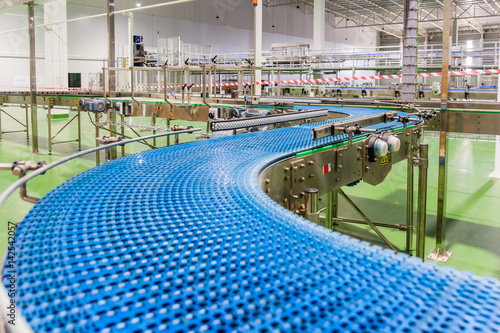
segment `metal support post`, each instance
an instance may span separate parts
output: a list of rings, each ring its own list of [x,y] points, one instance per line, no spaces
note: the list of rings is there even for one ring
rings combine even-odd
[[[26,139],[28,142],[29,143],[30,136],[29,135],[29,107],[27,103],[25,106],[25,113],[26,131]]]
[[[106,89],[107,91],[106,74],[106,68],[107,67],[103,66],[103,75],[102,73],[103,77],[102,79],[103,89],[103,97],[106,98],[107,96]]]
[[[213,98],[217,98],[217,71],[215,67],[214,66],[213,75],[213,80],[214,94]]]
[[[31,107],[32,136],[32,154],[39,154],[38,141],[38,124],[37,107],[36,84],[36,63],[35,40],[35,27],[34,6],[34,2],[29,2],[28,5],[29,34],[30,67],[30,85]]]
[[[445,262],[448,260],[452,253],[445,250],[446,206],[447,176],[447,157],[446,153],[447,147],[447,140],[448,122],[447,107],[449,83],[448,77],[449,75],[449,69],[451,55],[450,40],[451,4],[451,0],[444,0],[443,12],[444,12],[443,25],[442,82],[440,124],[439,162],[438,185],[438,193],[436,233],[436,247],[429,257],[429,259]]]
[[[121,128],[120,133],[122,137],[125,137],[125,128],[124,124],[125,120],[125,117],[122,113],[120,116],[121,122]],[[121,157],[124,157],[125,155],[125,145],[122,145],[121,148]],[[153,134],[155,134],[154,131]],[[156,140],[156,138],[153,139]]]
[[[100,165],[100,151],[96,151],[96,166]],[[99,138],[100,134],[99,133],[99,127],[97,126],[95,126],[95,134],[96,138]],[[99,120],[99,113],[96,112],[95,115],[95,124],[97,124]],[[99,144],[96,140],[96,147],[100,146],[99,145]]]
[[[48,120],[47,118],[48,126],[48,155],[52,155],[52,135],[51,116],[51,111],[53,106],[52,104],[53,102],[51,98],[49,98],[47,108],[47,114]]]
[[[167,77],[167,66],[165,66],[163,67],[164,79],[164,101],[167,102],[168,95],[167,94],[167,82],[168,84]]]
[[[418,161],[419,173],[418,196],[418,208],[417,243],[416,254],[418,258],[424,259],[425,253],[426,216],[427,190],[428,160],[428,144],[420,144],[420,157],[416,160]]]
[[[170,118],[167,118],[167,125],[170,130],[170,125],[171,121]],[[170,136],[167,136],[167,146],[170,146]]]
[[[211,68],[209,68],[207,74],[207,88],[209,91],[209,96],[214,95],[214,90],[212,89],[216,88],[211,84],[211,75],[212,71]],[[206,68],[206,65],[205,66]]]
[[[263,1],[259,1],[254,7],[254,67],[262,67],[262,49],[263,27],[263,8],[264,4]],[[254,80],[251,82],[260,82],[257,84],[253,85],[254,89],[253,90],[252,97],[254,96],[261,97],[261,86],[260,84],[262,77],[262,73],[261,69],[255,69],[254,72]]]
[[[153,127],[154,128],[156,127],[156,113],[153,113],[151,117],[151,124]],[[155,146],[156,148],[157,144],[156,138],[157,137],[153,138],[153,146]],[[153,130],[153,135],[157,134],[156,133],[156,130],[154,129]]]
[[[131,85],[131,99],[134,100],[135,100],[135,95],[134,97],[135,92],[134,81],[134,67],[130,67],[129,70],[130,68]]]
[[[320,219],[319,218],[318,206],[319,198],[319,193],[318,189],[313,188],[309,188],[305,190],[306,198],[306,211],[305,218],[311,221],[319,224]]]
[[[2,141],[2,111],[3,113],[2,105],[4,104],[0,103],[0,141]]]
[[[150,97],[150,71],[147,71],[146,73],[147,83],[147,87],[146,85],[147,91],[147,96]]]
[[[279,67],[277,77],[277,92],[276,96],[281,96],[281,70]]]
[[[245,95],[243,85],[243,72],[242,70],[238,70],[238,95]]]
[[[82,146],[81,129],[81,111],[79,107],[77,110],[77,114],[78,138],[78,151],[80,151],[82,150]]]
[[[338,194],[337,190],[334,190],[327,193],[326,214],[326,218],[325,227],[329,229],[332,229],[334,225],[338,225],[338,224],[334,219],[338,218]]]
[[[414,173],[413,146],[411,134],[411,128],[409,131],[407,128],[407,134],[410,134],[409,139],[410,142],[409,147],[407,163],[407,208],[406,223],[407,227],[406,234],[406,250],[410,255],[413,250],[413,236],[414,214]]]
[[[187,91],[187,97],[188,105],[191,105],[191,88],[189,88],[190,83],[190,72],[189,70],[185,72],[186,76],[186,82],[188,86],[186,87]]]
[[[114,15],[115,7],[115,0],[108,0],[107,15],[108,37],[108,67],[113,68],[115,67],[115,14]],[[108,72],[109,80],[109,96],[112,97],[116,96],[116,72],[112,69]],[[112,136],[112,132],[116,132],[116,126],[111,123],[116,123],[116,114],[112,111],[108,120],[110,121],[109,130],[109,135]],[[117,148],[113,146],[110,150],[110,159],[117,159]]]
[[[129,49],[128,66],[126,65],[125,67],[135,66],[134,65],[134,49],[133,36],[134,18],[134,14],[133,12],[129,12],[125,14],[128,16],[128,37]]]
[[[253,66],[251,66],[250,73],[250,93],[252,100],[254,96],[255,86],[255,78],[254,74],[255,70],[254,71]]]
[[[186,104],[185,103],[185,92],[187,85],[186,83],[185,86],[186,84],[185,88],[183,83],[182,85],[183,79],[182,81],[183,72],[183,70],[180,75],[181,77],[180,83],[182,100],[182,105]]]
[[[386,238],[372,222],[361,210],[344,192],[342,189],[338,189],[337,191],[362,218],[375,232],[389,247],[397,253],[399,253],[399,250]]]
[[[207,91],[208,93],[207,78],[206,66],[204,63],[202,66],[202,89],[201,87],[202,93],[202,99],[204,104],[207,104],[206,99]]]
[[[356,54],[355,49],[353,49],[352,62],[352,77],[355,77],[356,76],[355,61]],[[354,86],[354,80],[351,80],[350,86]]]

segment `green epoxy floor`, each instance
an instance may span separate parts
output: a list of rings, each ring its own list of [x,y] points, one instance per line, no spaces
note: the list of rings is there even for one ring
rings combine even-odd
[[[479,275],[486,275],[500,277],[500,180],[488,178],[494,167],[495,143],[463,140],[449,140],[448,206],[447,248],[454,254],[445,265],[453,266],[460,270],[467,270]],[[393,170],[382,184],[375,187],[362,182],[354,187],[347,187],[343,189],[373,221],[394,224],[404,224],[406,213],[406,162],[393,165]],[[16,160],[44,160],[49,163],[77,151],[76,143],[55,145],[51,157],[47,153],[47,125],[46,110],[39,109],[39,143],[41,155],[32,155],[24,133],[4,134],[0,146],[0,163],[10,163]],[[81,158],[76,159],[37,177],[28,183],[28,193],[33,196],[41,197],[66,180],[96,165],[94,153]],[[428,206],[426,241],[426,253],[430,253],[435,247],[435,231],[437,199],[437,173],[438,139],[426,138],[429,147],[430,163],[429,161]],[[22,201],[17,193],[10,197],[0,213],[0,254],[2,258],[6,245],[7,221],[20,221],[33,205]],[[369,227],[364,225],[344,223],[337,230],[382,246],[385,245]],[[86,113],[82,113],[82,149],[95,146],[95,131]],[[380,228],[385,235],[399,248],[405,248],[405,232],[396,229]],[[0,171],[0,191],[4,191],[9,185],[17,179],[10,171]],[[76,121],[73,121],[56,139],[67,140],[76,138]],[[23,129],[15,121],[2,114],[2,127],[4,131]],[[340,216],[359,219],[356,213],[340,198]],[[8,113],[24,121],[24,109],[16,108],[5,108]],[[138,143],[127,145],[127,154],[150,148]],[[69,119],[58,119],[52,121],[53,127],[52,133],[56,133]],[[192,123],[175,121],[171,124],[191,125],[205,130],[207,123]],[[195,140],[195,135],[180,135],[181,142]],[[147,123],[150,119],[139,117],[132,119],[136,123]],[[157,145],[166,145],[166,138],[160,138]],[[125,134],[130,137],[135,135],[128,129]],[[417,185],[418,169],[415,169],[415,184]],[[415,185],[415,202],[417,195],[417,189]],[[142,136],[152,132],[141,132]],[[107,134],[102,130],[100,136]],[[77,113],[71,112],[71,117]]]

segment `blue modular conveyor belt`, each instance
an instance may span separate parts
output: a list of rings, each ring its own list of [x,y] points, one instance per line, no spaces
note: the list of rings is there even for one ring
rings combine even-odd
[[[332,137],[313,142],[311,128],[318,124],[299,126],[189,143],[135,154],[86,171],[62,184],[39,201],[21,223],[17,231],[18,292],[16,297],[19,308],[36,332],[240,332],[245,331],[268,332],[292,331],[301,332],[498,332],[500,328],[500,283],[494,278],[485,278],[428,263],[347,237],[314,224],[277,205],[258,186],[258,175],[267,165],[301,151],[344,140],[346,136]],[[382,111],[356,108],[329,107],[331,111],[347,112],[354,117]],[[398,122],[374,127],[399,127]]]

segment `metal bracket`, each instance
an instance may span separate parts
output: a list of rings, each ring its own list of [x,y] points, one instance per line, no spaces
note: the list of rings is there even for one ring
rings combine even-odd
[[[362,128],[364,127],[372,125],[383,122],[385,123],[391,121],[397,117],[397,112],[387,112],[379,114],[356,119],[352,120],[342,121],[335,122],[330,124],[319,126],[313,129],[313,139],[314,141],[330,136],[335,136],[341,134],[350,133],[348,134],[352,135],[352,133],[358,134],[362,133],[376,133],[376,130],[372,129]]]
[[[28,171],[36,170],[48,164],[44,161],[37,162],[31,161],[15,161],[11,166],[12,173],[20,178],[24,177]],[[32,203],[36,203],[41,199],[33,197],[27,195],[27,186],[25,182],[20,188],[20,195],[22,200]],[[2,168],[5,169],[7,168]]]
[[[451,256],[452,256],[453,252],[445,250],[444,250],[441,252],[439,248],[435,248],[428,256],[428,259],[440,262],[446,263]]]
[[[104,136],[101,138],[96,138],[96,141],[101,144],[107,144],[119,142],[126,140],[126,138],[124,137],[116,137]],[[108,147],[105,151],[105,156],[106,162],[112,161],[111,160],[111,149],[109,148]]]

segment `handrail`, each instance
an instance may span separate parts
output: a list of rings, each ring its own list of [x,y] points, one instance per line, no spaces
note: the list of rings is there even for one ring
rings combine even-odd
[[[199,128],[157,134],[135,138],[121,141],[88,149],[68,156],[59,160],[53,162],[30,173],[11,184],[5,191],[0,194],[0,210],[6,201],[17,189],[25,184],[30,180],[43,173],[57,166],[79,157],[95,152],[117,146],[121,146],[126,144],[149,139],[166,136],[198,132],[202,130]],[[6,311],[7,307],[10,303],[10,299],[6,288],[3,282],[3,273],[6,260],[4,259],[0,265],[0,288],[0,314],[5,322],[5,326],[9,328],[8,332],[15,332],[32,333],[33,331],[22,314],[20,313],[20,309],[16,307],[16,326],[7,324],[8,319]]]

